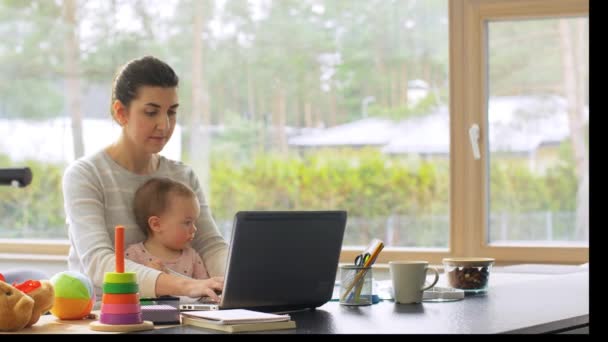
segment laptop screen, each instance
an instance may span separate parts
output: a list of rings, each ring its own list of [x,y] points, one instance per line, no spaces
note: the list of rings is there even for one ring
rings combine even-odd
[[[220,308],[246,308],[264,311],[284,311],[319,307],[331,299],[345,230],[347,215],[346,211],[289,211],[261,212],[250,211],[237,213],[235,217]]]

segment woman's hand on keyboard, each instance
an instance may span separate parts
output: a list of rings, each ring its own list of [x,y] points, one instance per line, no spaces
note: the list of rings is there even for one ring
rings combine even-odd
[[[186,295],[190,297],[209,297],[217,302],[219,302],[220,299],[218,295],[222,291],[224,282],[224,277],[213,277],[206,279],[193,279],[187,282]]]

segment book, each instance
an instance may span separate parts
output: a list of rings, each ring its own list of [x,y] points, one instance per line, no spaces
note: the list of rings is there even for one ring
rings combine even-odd
[[[290,316],[286,314],[281,315],[244,309],[230,309],[228,310],[218,310],[212,311],[208,310],[202,311],[192,311],[182,312],[182,316],[186,316],[192,318],[200,318],[213,321],[219,324],[253,323],[268,322],[286,321],[290,320]]]
[[[276,321],[267,321],[248,323],[238,323],[228,324],[217,321],[183,315],[182,316],[182,325],[189,325],[209,329],[231,333],[238,332],[266,331],[275,330],[292,329],[296,328],[296,324],[294,320]]]
[[[150,321],[156,324],[180,324],[180,311],[173,306],[165,304],[161,304],[159,305],[141,305],[140,310],[141,308],[142,319],[145,321]]]

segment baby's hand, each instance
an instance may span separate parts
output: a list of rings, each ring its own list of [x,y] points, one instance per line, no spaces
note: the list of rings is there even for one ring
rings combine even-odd
[[[154,260],[149,262],[144,265],[146,266],[163,272],[167,272],[166,269],[165,265],[160,260],[156,259]]]

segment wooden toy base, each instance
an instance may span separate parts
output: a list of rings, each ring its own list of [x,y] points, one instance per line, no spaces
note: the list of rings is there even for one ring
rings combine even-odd
[[[89,326],[91,330],[99,331],[114,332],[128,332],[135,331],[150,330],[154,329],[154,324],[150,321],[144,321],[139,324],[115,325],[104,324],[98,321],[93,321],[95,322],[91,322]]]

